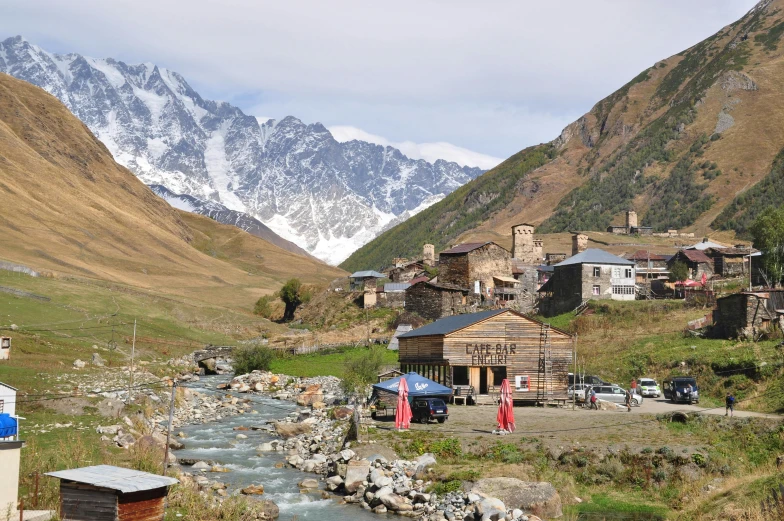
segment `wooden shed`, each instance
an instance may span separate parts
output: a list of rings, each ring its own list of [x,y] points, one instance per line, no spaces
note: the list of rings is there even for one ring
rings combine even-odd
[[[177,479],[109,465],[99,465],[88,467],[47,473],[47,475],[60,479],[60,518],[72,521],[162,521],[164,517],[164,504],[169,486],[178,483]]]
[[[542,403],[567,400],[568,375],[574,356],[574,338],[569,334],[510,309],[498,309],[443,318],[399,337],[399,359],[403,373],[414,371],[443,385],[453,388],[457,386],[471,386],[477,395],[491,395],[506,377],[512,385],[514,400]]]

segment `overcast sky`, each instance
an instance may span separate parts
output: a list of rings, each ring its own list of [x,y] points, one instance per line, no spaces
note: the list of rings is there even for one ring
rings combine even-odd
[[[562,129],[606,96],[658,60],[680,52],[741,17],[757,2],[753,0],[505,0],[397,0],[393,2],[328,0],[221,0],[3,0],[0,39],[19,34],[49,51],[79,53],[97,58],[112,57],[131,63],[151,62],[181,73],[204,98],[231,101],[253,116],[277,118],[293,115],[309,123],[318,121],[333,129],[339,140],[359,137],[402,146],[404,152],[429,159],[444,157],[487,167],[529,145],[552,140]]]

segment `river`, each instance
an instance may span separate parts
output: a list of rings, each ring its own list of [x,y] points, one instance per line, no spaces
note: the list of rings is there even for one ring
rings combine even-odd
[[[218,422],[187,426],[177,429],[187,435],[182,441],[186,447],[173,453],[178,457],[214,462],[229,469],[228,473],[206,473],[206,477],[228,484],[230,493],[251,484],[260,484],[264,486],[264,494],[260,498],[274,501],[280,509],[280,521],[286,521],[295,519],[317,521],[378,521],[380,517],[353,505],[341,505],[331,499],[323,499],[317,494],[300,494],[297,482],[308,477],[319,477],[289,467],[275,468],[276,463],[285,462],[283,453],[269,453],[257,454],[256,447],[261,443],[278,438],[263,431],[235,431],[234,427],[243,426],[247,427],[262,425],[269,420],[280,419],[299,408],[292,403],[254,395],[251,399],[258,414],[245,414],[225,418]],[[211,376],[187,385],[190,389],[207,394],[216,393],[216,384],[230,380],[228,378]],[[247,439],[237,440],[236,436],[240,433],[246,435]]]

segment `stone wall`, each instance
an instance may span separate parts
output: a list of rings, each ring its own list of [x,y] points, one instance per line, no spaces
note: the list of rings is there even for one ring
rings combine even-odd
[[[403,291],[396,291],[394,292],[383,292],[378,294],[378,299],[377,304],[379,307],[390,308],[404,308],[406,297],[406,293]]]
[[[458,289],[450,289],[427,283],[419,283],[407,289],[405,293],[405,311],[414,312],[426,319],[435,320],[447,316],[476,311],[478,302],[476,297],[467,295],[466,291]]]
[[[730,338],[745,337],[752,338],[761,332],[769,329],[771,322],[774,318],[767,308],[767,302],[764,298],[754,295],[740,293],[723,298],[717,300],[718,321],[725,335]]]

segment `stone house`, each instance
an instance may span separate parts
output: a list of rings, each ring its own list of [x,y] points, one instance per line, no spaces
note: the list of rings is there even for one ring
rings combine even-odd
[[[784,313],[784,290],[771,290],[759,292],[741,292],[717,299],[714,314],[714,320],[725,338],[743,338],[756,339],[761,333],[771,330],[777,323],[780,328]]]
[[[438,267],[438,278],[439,284],[453,285],[462,288],[467,288],[476,293],[480,293],[486,297],[491,297],[494,286],[493,276],[512,276],[512,258],[510,252],[493,242],[483,242],[481,243],[467,243],[456,246],[440,253]]]
[[[385,283],[381,291],[377,291],[377,306],[385,308],[404,308],[405,304],[405,300],[406,290],[410,287],[410,283],[406,282],[402,283]]]
[[[364,291],[368,284],[375,286],[378,280],[387,278],[384,274],[371,270],[366,270],[364,271],[360,271],[353,273],[349,276],[350,287],[350,291]]]
[[[669,278],[669,269],[667,265],[667,257],[644,250],[639,250],[624,257],[636,263],[636,275],[637,283],[642,284],[648,284],[653,280],[664,280]]]
[[[480,298],[476,295],[469,295],[469,289],[451,284],[420,281],[405,290],[405,310],[416,313],[423,318],[434,320],[444,317],[475,311],[478,306]]]
[[[737,246],[728,248],[709,248],[703,251],[708,257],[713,259],[714,269],[715,274],[726,277],[742,276],[748,273],[749,260],[749,256],[759,251],[750,247]]]
[[[539,289],[540,299],[540,313],[552,316],[574,309],[582,302],[588,300],[636,300],[636,266],[635,262],[622,258],[599,249],[587,249],[554,266],[552,277]]]
[[[414,261],[407,262],[389,269],[387,272],[387,276],[393,283],[406,283],[417,277],[427,274],[426,265],[421,261],[416,260]]]
[[[684,249],[678,251],[668,262],[668,268],[671,269],[674,264],[679,261],[685,263],[689,269],[689,278],[692,280],[700,280],[704,273],[708,279],[712,277],[714,273],[713,262],[703,251],[696,249]]]

